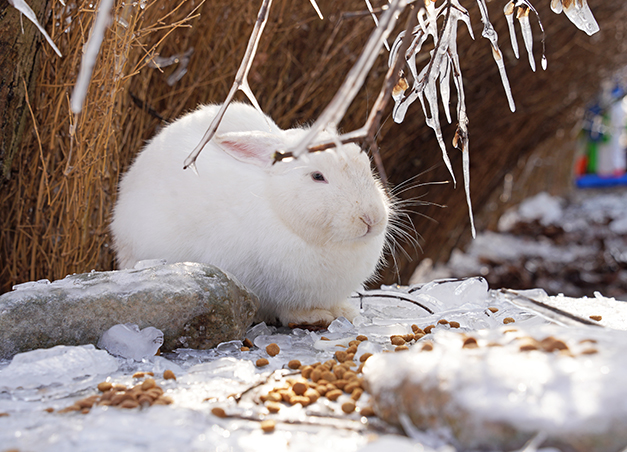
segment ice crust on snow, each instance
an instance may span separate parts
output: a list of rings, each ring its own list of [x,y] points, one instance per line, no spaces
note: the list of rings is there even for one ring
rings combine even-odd
[[[462,332],[487,338],[499,332],[506,317],[516,318],[515,329],[538,331],[549,323],[545,318],[513,304],[500,293],[490,289],[482,277],[460,280],[442,280],[409,287],[390,286],[354,295],[354,301],[359,301],[362,310],[352,326],[339,318],[330,331],[309,331],[257,324],[245,333],[257,346],[249,351],[241,351],[239,341],[225,342],[210,350],[177,349],[174,353],[144,358],[140,361],[113,357],[106,352],[92,347],[70,347],[36,351],[24,366],[16,367],[23,358],[14,357],[15,363],[0,362],[0,377],[12,374],[6,370],[21,368],[24,375],[35,368],[43,370],[43,375],[34,379],[28,393],[16,388],[18,376],[0,394],[0,411],[9,413],[8,417],[0,418],[0,444],[28,450],[80,450],[100,450],[123,449],[132,444],[139,450],[204,450],[208,448],[243,451],[257,451],[262,446],[275,450],[356,451],[368,445],[367,436],[372,432],[362,424],[358,412],[333,419],[334,426],[282,423],[281,420],[307,422],[334,413],[332,404],[316,404],[305,408],[285,406],[277,416],[277,430],[271,435],[262,435],[256,422],[235,418],[219,419],[211,414],[211,407],[222,406],[227,412],[254,417],[261,407],[243,397],[237,405],[229,396],[242,393],[253,386],[272,384],[274,372],[286,372],[286,363],[295,358],[304,364],[325,361],[359,334],[367,334],[368,340],[359,344],[356,359],[365,353],[402,357],[382,352],[395,350],[390,341],[390,334],[407,334],[413,322],[422,328],[433,323],[435,333],[422,339],[450,342]],[[97,383],[105,379],[128,385],[133,384],[132,373],[151,371],[174,403],[170,406],[131,411],[102,407],[94,408],[88,415],[43,413],[42,409],[48,406],[58,409],[71,405],[77,398],[92,394]],[[411,433],[424,444],[424,450],[456,451],[452,446],[441,446],[443,439],[432,430]],[[623,366],[610,361],[619,357],[625,340],[621,339],[594,358],[595,366]],[[397,444],[413,451],[417,441],[393,435],[384,435],[379,438],[380,444]],[[545,360],[533,366],[548,366],[556,376],[567,371],[566,362]],[[67,365],[73,352],[91,357],[86,367]],[[522,419],[544,409],[528,400]],[[523,294],[549,303],[554,299],[541,291],[527,292]],[[277,356],[269,357],[264,347],[270,342],[279,344],[281,351]],[[576,342],[578,333],[568,328],[560,328],[558,333]],[[159,376],[167,369],[174,370],[177,381],[162,381]],[[443,318],[461,323],[458,329],[437,322]],[[271,362],[266,366],[257,368],[254,361],[263,357]],[[614,310],[620,302],[598,299]],[[339,427],[344,420],[355,423],[347,430]],[[368,403],[368,394],[364,394],[359,403]],[[582,378],[593,371],[580,371]],[[419,306],[416,302],[428,307],[432,313]],[[496,312],[489,311],[487,307],[498,308]],[[582,395],[581,403],[590,401]],[[17,431],[28,432],[18,437]],[[114,432],[109,425],[117,425]]]

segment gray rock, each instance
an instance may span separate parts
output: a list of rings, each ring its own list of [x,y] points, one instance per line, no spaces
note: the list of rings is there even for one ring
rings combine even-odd
[[[101,334],[114,325],[122,323],[135,323],[141,328],[152,326],[164,332],[165,339],[162,349],[167,351],[180,347],[203,349],[211,348],[221,342],[243,338],[259,307],[259,299],[234,278],[213,266],[194,263],[179,263],[139,269],[78,274],[50,283],[46,280],[22,284],[0,297],[0,358],[8,358],[17,353],[39,348],[48,348],[57,345],[69,345],[96,344]]]

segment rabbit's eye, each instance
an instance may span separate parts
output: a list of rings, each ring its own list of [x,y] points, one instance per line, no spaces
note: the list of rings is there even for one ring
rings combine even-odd
[[[327,182],[324,176],[321,172],[317,171],[312,173],[311,172],[311,176],[314,181],[319,182]]]

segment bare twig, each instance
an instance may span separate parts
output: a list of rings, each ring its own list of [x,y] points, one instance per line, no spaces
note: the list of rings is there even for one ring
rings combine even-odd
[[[269,10],[273,0],[263,0],[253,31],[251,35],[243,58],[230,91],[217,114],[208,129],[205,133],[201,141],[185,160],[184,165],[184,169],[191,167],[195,170],[195,163],[200,153],[208,142],[213,138],[230,102],[231,102],[236,92],[241,89],[247,96],[256,109],[262,111],[257,101],[249,86],[247,78],[255,55],[260,38],[267,22]]]

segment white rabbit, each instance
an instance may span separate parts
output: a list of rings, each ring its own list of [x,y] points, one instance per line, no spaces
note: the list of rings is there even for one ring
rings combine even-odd
[[[209,263],[229,272],[258,296],[261,303],[257,321],[326,325],[341,315],[352,321],[359,311],[346,299],[375,273],[383,251],[390,212],[388,196],[372,173],[368,157],[355,143],[272,164],[274,151],[285,151],[296,145],[305,133],[305,129],[281,130],[272,120],[246,104],[235,103],[229,106],[215,137],[208,143],[196,162],[198,173],[183,169],[183,161],[200,140],[219,108],[215,105],[202,106],[166,127],[146,145],[122,179],[111,226],[118,263],[121,268],[130,268],[140,259],[165,259],[171,263],[185,261]]]

